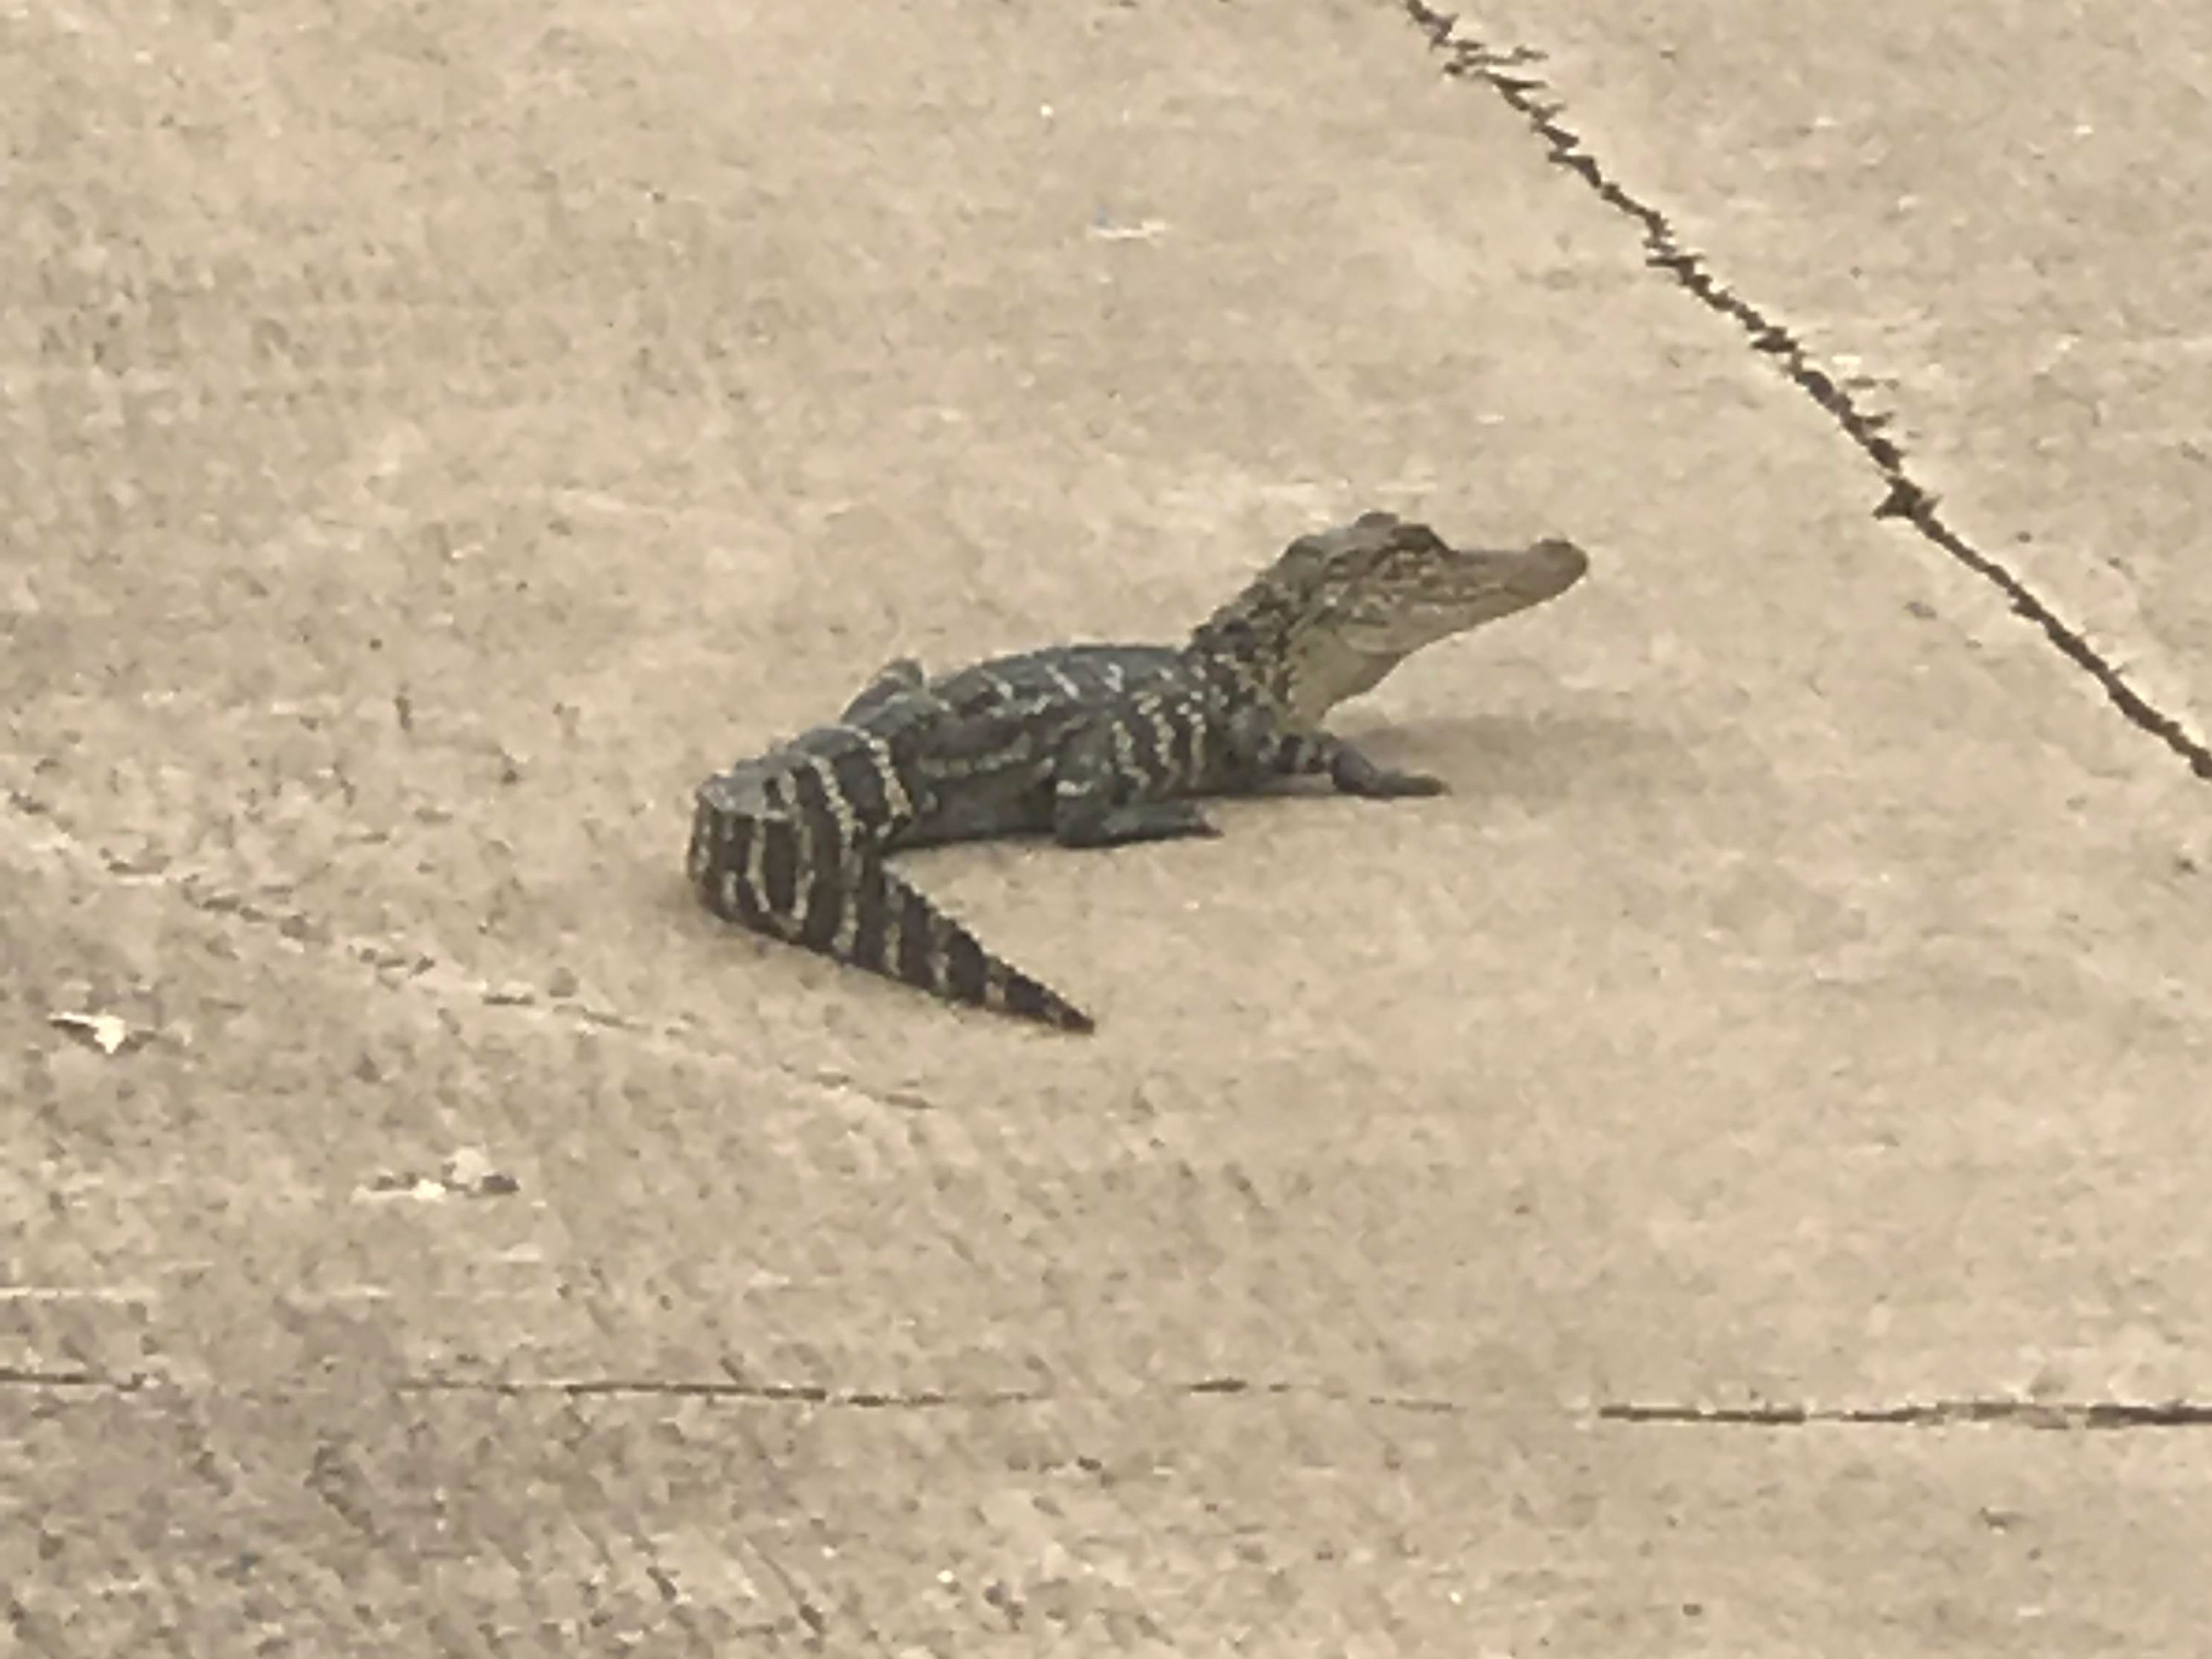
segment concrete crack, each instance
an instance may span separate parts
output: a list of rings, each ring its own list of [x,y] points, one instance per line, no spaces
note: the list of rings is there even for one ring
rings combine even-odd
[[[1646,1426],[1775,1430],[1829,1426],[1918,1429],[1978,1426],[2048,1431],[2097,1431],[2212,1428],[2212,1402],[2045,1400],[1965,1396],[1887,1404],[1830,1407],[1764,1401],[1741,1406],[1711,1406],[1674,1401],[1613,1401],[1597,1404],[1590,1413],[1599,1422]],[[744,1379],[594,1376],[503,1378],[410,1374],[389,1383],[396,1394],[625,1401],[691,1399],[699,1401],[868,1411],[981,1411],[1054,1403],[1070,1397],[1054,1388],[863,1388]],[[1462,1415],[1478,1407],[1445,1397],[1383,1394],[1334,1384],[1218,1376],[1159,1384],[1146,1392],[1195,1401],[1296,1400],[1427,1415]],[[0,1365],[0,1390],[66,1390],[112,1395],[205,1390],[151,1374],[29,1365]],[[241,1397],[282,1397],[295,1391],[282,1386],[243,1390]]]
[[[1875,467],[1887,491],[1873,516],[1899,520],[2002,593],[2014,612],[2035,625],[2063,657],[2088,676],[2124,718],[2165,744],[2200,779],[2212,782],[2212,748],[2133,687],[2117,666],[2033,590],[2021,575],[1972,544],[1942,516],[1936,497],[1911,477],[1904,451],[1882,432],[1889,416],[1863,407],[1841,381],[1814,362],[1801,340],[1784,324],[1725,283],[1700,254],[1685,245],[1667,216],[1623,185],[1563,119],[1564,106],[1547,95],[1553,89],[1531,67],[1544,61],[1541,52],[1524,46],[1503,51],[1456,32],[1457,18],[1418,0],[1402,0],[1407,14],[1446,60],[1446,75],[1487,85],[1546,142],[1552,161],[1577,176],[1607,206],[1638,227],[1648,264],[1665,271],[1700,304],[1740,327],[1757,350],[1822,410]]]
[[[85,1369],[46,1369],[31,1366],[0,1365],[0,1389],[63,1389],[120,1394],[136,1393],[149,1386],[153,1380],[149,1375],[136,1373],[110,1373]]]
[[[989,1389],[971,1391],[840,1389],[820,1385],[632,1377],[585,1377],[512,1380],[414,1376],[400,1380],[398,1392],[415,1394],[459,1393],[515,1397],[558,1395],[571,1398],[684,1398],[769,1403],[792,1403],[867,1410],[979,1409],[1039,1402],[1051,1396],[1039,1390]]]
[[[1737,1408],[1664,1403],[1612,1403],[1597,1407],[1600,1421],[1699,1426],[1778,1428],[1827,1425],[1927,1428],[1972,1425],[2067,1431],[2106,1431],[2212,1426],[2212,1405],[2192,1402],[2062,1401],[2001,1398],[1967,1398],[1871,1407],[1826,1408],[1798,1405],[1762,1403]]]
[[[868,1388],[764,1381],[738,1376],[678,1378],[613,1375],[526,1377],[522,1378],[418,1374],[398,1376],[388,1386],[404,1395],[471,1395],[517,1399],[554,1396],[573,1399],[685,1399],[865,1410],[981,1410],[1048,1403],[1069,1397],[1052,1388]],[[1424,1414],[1456,1414],[1466,1409],[1460,1402],[1437,1397],[1379,1394],[1338,1385],[1218,1376],[1157,1384],[1150,1393],[1192,1400],[1295,1398]],[[184,1384],[149,1374],[0,1364],[0,1389],[63,1389],[134,1394],[159,1385],[172,1392]],[[285,1394],[282,1388],[246,1390],[250,1395]],[[1606,1413],[1642,1409],[1609,1407]],[[218,1378],[212,1388],[225,1392]]]
[[[403,1394],[462,1393],[515,1397],[558,1395],[578,1399],[669,1397],[810,1405],[868,1410],[981,1409],[1043,1403],[1064,1397],[1050,1389],[872,1389],[737,1380],[604,1376],[507,1379],[419,1376],[402,1379],[397,1386]],[[1451,1414],[1463,1408],[1455,1401],[1431,1397],[1378,1395],[1334,1386],[1216,1376],[1164,1385],[1160,1392],[1190,1399],[1299,1397],[1429,1414]]]
[[[1456,1414],[1464,1408],[1456,1401],[1432,1396],[1385,1395],[1363,1392],[1332,1385],[1322,1385],[1281,1381],[1257,1381],[1235,1376],[1212,1377],[1179,1386],[1176,1391],[1191,1397],[1300,1397],[1425,1414]]]

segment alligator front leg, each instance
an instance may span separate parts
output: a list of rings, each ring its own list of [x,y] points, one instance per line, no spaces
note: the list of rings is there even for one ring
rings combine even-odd
[[[1433,796],[1446,793],[1447,786],[1442,780],[1429,775],[1382,767],[1353,745],[1323,733],[1317,744],[1322,753],[1310,770],[1326,771],[1337,792],[1356,796],[1376,799]]]
[[[1381,799],[1432,796],[1446,793],[1444,781],[1429,775],[1382,767],[1353,744],[1325,731],[1291,732],[1257,714],[1247,718],[1236,732],[1231,744],[1252,770],[1261,776],[1328,775],[1337,792],[1359,797]]]

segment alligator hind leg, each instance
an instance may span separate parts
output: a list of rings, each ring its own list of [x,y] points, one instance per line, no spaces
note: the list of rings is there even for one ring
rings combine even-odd
[[[1054,794],[1053,831],[1060,845],[1071,848],[1103,848],[1148,841],[1194,837],[1217,837],[1222,833],[1190,800],[1176,800],[1108,803],[1091,799],[1062,785]]]
[[[902,656],[881,666],[838,717],[842,724],[853,724],[881,708],[902,694],[920,690],[926,683],[926,674],[917,659]]]
[[[1053,777],[1051,828],[1060,845],[1073,848],[1103,848],[1141,842],[1190,837],[1213,837],[1221,833],[1192,800],[1172,794],[1173,780],[1152,775],[1128,763],[1128,734],[1109,717],[1089,729],[1061,755]]]

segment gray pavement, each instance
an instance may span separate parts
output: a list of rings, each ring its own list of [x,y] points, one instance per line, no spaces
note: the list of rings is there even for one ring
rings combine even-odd
[[[2206,294],[2193,283],[2202,26],[2156,9],[1958,8],[1935,38],[1898,8],[1678,8],[1663,27],[1595,5],[1490,8],[1480,42],[1549,52],[1504,94],[1393,6],[755,9],[327,9],[278,0],[250,16],[92,6],[0,21],[12,260],[0,339],[0,1585],[27,1653],[2173,1654],[2208,1626],[2212,1369],[2204,786],[2190,770],[2212,683],[2190,556]],[[827,711],[894,651],[941,663],[1057,637],[1173,635],[1296,533],[1371,505],[1471,538],[1573,535],[1595,571],[1561,603],[1423,657],[1344,721],[1382,757],[1453,780],[1440,800],[1231,803],[1223,840],[1084,858],[1026,845],[943,849],[911,860],[933,894],[1103,1020],[1085,1042],[970,1017],[715,926],[686,902],[678,864],[694,779]],[[1729,316],[1647,262],[1643,210],[1893,428],[1889,471]],[[1598,195],[1516,106],[1540,97],[1612,187]],[[1936,516],[1873,517],[1901,477],[1941,498]]]

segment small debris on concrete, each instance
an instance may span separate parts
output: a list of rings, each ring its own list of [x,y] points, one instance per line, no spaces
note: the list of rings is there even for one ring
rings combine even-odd
[[[109,1055],[114,1055],[133,1042],[135,1035],[125,1020],[111,1014],[58,1011],[49,1014],[49,1024],[77,1036]]]
[[[411,1169],[381,1172],[355,1190],[357,1200],[384,1200],[404,1198],[422,1202],[434,1202],[454,1197],[475,1198],[511,1195],[520,1191],[520,1182],[514,1175],[496,1168],[479,1148],[462,1147],[443,1160],[436,1176],[427,1176]]]

